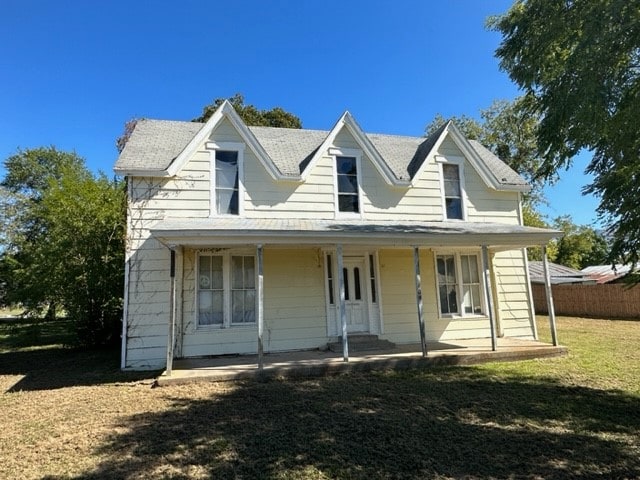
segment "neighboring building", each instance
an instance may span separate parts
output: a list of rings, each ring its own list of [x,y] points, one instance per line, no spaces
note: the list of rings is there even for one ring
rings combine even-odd
[[[566,266],[548,262],[550,281],[551,285],[566,284],[593,284],[597,282],[584,273]],[[541,261],[528,261],[530,280],[532,284],[545,284],[543,262]]]
[[[584,275],[593,280],[598,284],[617,283],[624,281],[625,277],[632,271],[632,265],[624,265],[616,264],[615,266],[609,265],[590,266],[583,269],[581,271]],[[637,272],[639,268],[635,267],[634,271]]]
[[[525,246],[544,245],[558,232],[521,226],[520,194],[530,189],[523,179],[479,143],[465,139],[451,122],[427,138],[365,134],[348,112],[328,131],[247,127],[226,101],[206,123],[142,120],[136,126],[114,169],[127,178],[129,202],[122,363],[124,369],[163,368],[172,358],[325,348],[327,343],[341,339],[342,332],[377,335],[381,339],[398,344],[421,342],[418,318],[424,321],[424,333],[427,341],[491,337],[492,329],[499,335],[533,339],[535,330]]]

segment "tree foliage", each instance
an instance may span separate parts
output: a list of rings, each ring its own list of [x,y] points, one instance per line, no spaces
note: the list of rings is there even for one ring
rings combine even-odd
[[[11,196],[24,207],[10,219],[17,227],[6,238],[0,258],[0,267],[5,283],[0,293],[0,304],[22,304],[31,314],[39,314],[50,307],[61,307],[76,324],[81,343],[89,345],[109,344],[117,341],[121,314],[121,298],[123,290],[123,277],[126,199],[122,182],[109,179],[103,175],[94,176],[84,165],[84,161],[74,153],[61,152],[52,147],[45,149],[37,149],[38,162],[32,162],[36,151],[28,150],[19,152],[6,162],[7,174],[2,183],[9,203]],[[28,170],[33,165],[44,177],[35,185],[32,180],[35,173]]]
[[[566,215],[555,218],[553,225],[554,228],[563,232],[563,236],[559,239],[555,241],[555,251],[553,256],[550,255],[554,262],[563,265],[579,270],[589,266],[606,264],[609,252],[609,246],[605,237],[590,226],[576,225],[570,216]]]
[[[489,26],[502,34],[503,39],[496,52],[501,66],[525,93],[525,105],[531,114],[541,118],[536,134],[542,161],[538,174],[549,179],[561,168],[569,166],[575,154],[585,148],[594,154],[586,172],[594,174],[594,181],[584,189],[600,197],[598,212],[608,224],[614,235],[610,260],[619,257],[630,262],[637,262],[640,258],[640,125],[637,118],[640,107],[640,3],[636,0],[582,0],[578,1],[542,0],[517,1],[504,15],[489,19]]]
[[[259,110],[253,104],[245,105],[243,95],[237,92],[234,96],[228,99],[238,114],[247,125],[254,126],[265,126],[285,128],[293,128],[298,129],[302,128],[302,124],[299,118],[293,114],[286,111],[280,107],[275,107],[269,110]],[[225,98],[216,98],[212,103],[204,107],[202,113],[199,117],[193,119],[194,122],[206,122],[220,106],[225,100]]]
[[[265,126],[285,128],[292,128],[299,129],[303,127],[300,119],[292,113],[286,111],[280,107],[275,107],[268,110],[260,110],[253,105],[245,105],[243,95],[237,92],[234,96],[228,99],[247,126]],[[118,152],[122,152],[134,129],[140,118],[132,118],[125,123],[123,133],[116,139],[116,147]],[[212,103],[203,107],[202,114],[191,121],[195,122],[206,122],[221,105],[227,99],[223,98],[216,98]]]

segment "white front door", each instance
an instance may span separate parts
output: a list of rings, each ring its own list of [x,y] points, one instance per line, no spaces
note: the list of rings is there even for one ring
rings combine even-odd
[[[344,285],[345,293],[345,309],[348,333],[363,332],[369,332],[367,292],[365,261],[363,257],[344,257],[343,264]]]

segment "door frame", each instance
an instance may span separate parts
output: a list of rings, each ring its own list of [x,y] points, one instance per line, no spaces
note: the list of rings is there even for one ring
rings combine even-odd
[[[365,289],[367,302],[365,310],[369,327],[368,332],[361,332],[380,335],[384,333],[382,313],[380,270],[377,249],[371,249],[353,248],[346,246],[344,248],[343,257],[358,257],[362,259],[365,269],[362,287]],[[342,330],[339,313],[338,294],[337,261],[335,248],[325,248],[322,255],[323,263],[323,282],[325,294],[326,318],[327,337],[342,337]],[[328,279],[329,268],[328,257],[331,256],[331,271],[333,275],[333,295],[330,295],[329,278]],[[372,283],[375,290],[375,303],[373,300]],[[373,263],[373,276],[370,268]],[[332,297],[334,301],[332,305],[330,301]]]

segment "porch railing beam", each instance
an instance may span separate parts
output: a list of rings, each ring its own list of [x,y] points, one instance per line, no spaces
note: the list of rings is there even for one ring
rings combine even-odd
[[[421,273],[420,264],[419,249],[416,245],[414,248],[414,264],[415,278],[416,298],[420,339],[423,358],[427,356],[427,348],[425,332],[424,312],[423,305],[423,300],[421,284]]]
[[[552,344],[557,347],[558,344],[556,326],[556,321],[554,303],[548,263],[547,250],[546,246],[542,246],[543,260],[543,265],[545,286],[546,298],[547,302],[550,325],[552,340]]]
[[[339,298],[339,313],[341,322],[342,336],[343,358],[344,362],[349,362],[348,336],[346,315],[345,294],[345,283],[343,265],[343,248],[341,244],[336,245],[337,266]]]
[[[489,258],[488,247],[484,244],[482,247],[482,255],[483,271],[485,286],[485,299],[490,323],[491,343],[492,351],[497,351],[497,340],[495,320],[495,311],[494,313],[491,275]]]
[[[257,270],[257,316],[258,338],[258,368],[261,373],[264,367],[263,357],[264,353],[263,348],[264,318],[264,310],[263,306],[264,302],[263,254],[263,245],[259,244],[256,248]]]

